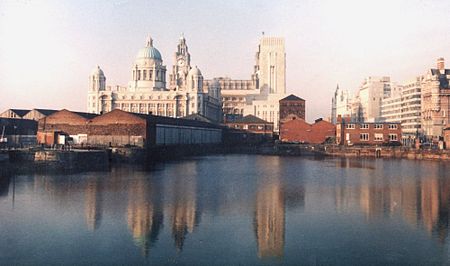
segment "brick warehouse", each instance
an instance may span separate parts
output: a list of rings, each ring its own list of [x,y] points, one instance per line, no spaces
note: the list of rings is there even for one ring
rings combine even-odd
[[[327,139],[334,138],[336,133],[336,129],[334,125],[328,122],[321,119],[317,119],[314,124],[308,124],[305,120],[292,117],[292,119],[285,121],[281,123],[280,134],[280,140],[283,142],[295,142],[315,144],[320,144],[325,143]]]
[[[340,145],[400,145],[402,136],[401,123],[383,122],[368,123],[366,122],[346,122],[347,120],[339,116],[337,119],[336,130],[336,143]]]
[[[155,145],[195,144],[214,143],[220,143],[222,140],[222,128],[206,122],[141,114],[131,113],[116,109],[112,111],[99,116],[97,115],[72,112],[67,110],[63,110],[55,113],[43,119],[39,120],[38,139],[38,143],[49,145],[56,144],[65,144],[66,140],[60,141],[60,136],[64,136],[68,139],[75,145],[106,146],[116,147],[125,146],[149,147]]]

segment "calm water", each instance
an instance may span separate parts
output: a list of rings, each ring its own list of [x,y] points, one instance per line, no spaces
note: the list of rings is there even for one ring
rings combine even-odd
[[[0,178],[0,265],[19,264],[175,264],[216,265],[243,264],[247,265],[300,264],[312,265],[335,264],[397,264],[436,265],[449,264],[449,239],[450,165],[444,163],[398,160],[375,160],[337,159],[315,160],[296,157],[241,155],[203,157],[160,165],[151,172],[128,167],[115,168],[108,172],[95,172],[67,175],[24,175]]]

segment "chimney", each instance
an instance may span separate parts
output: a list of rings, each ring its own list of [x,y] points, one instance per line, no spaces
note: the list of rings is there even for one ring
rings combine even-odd
[[[437,68],[442,74],[442,71],[445,71],[445,65],[444,58],[440,57],[442,58],[438,58],[437,61]]]

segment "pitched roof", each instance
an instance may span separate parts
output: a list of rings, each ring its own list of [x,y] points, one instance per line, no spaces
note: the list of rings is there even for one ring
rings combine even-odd
[[[25,116],[29,111],[30,113],[30,110],[24,109],[9,109],[21,117]]]
[[[271,123],[257,117],[253,115],[248,115],[236,120],[232,123],[258,123],[271,124]]]
[[[287,100],[291,101],[298,100],[303,100],[303,101],[305,100],[301,98],[297,96],[296,96],[293,94],[290,95],[280,100],[281,101]]]
[[[99,115],[97,114],[92,113],[76,112],[71,112],[76,114],[87,119],[91,119],[96,117]]]
[[[46,116],[50,115],[60,110],[44,109],[40,109],[34,108],[36,109],[33,109]]]

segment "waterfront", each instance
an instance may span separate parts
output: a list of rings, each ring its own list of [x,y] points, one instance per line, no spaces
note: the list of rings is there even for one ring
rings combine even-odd
[[[306,158],[251,155],[219,155],[199,157],[157,165],[151,170],[144,171],[138,167],[113,167],[111,171],[70,174],[29,174],[0,178],[0,261],[5,264],[175,264],[267,264],[418,264],[447,264],[449,255],[448,234],[450,190],[449,165],[443,162],[400,160],[341,158],[330,158],[315,160]]]

